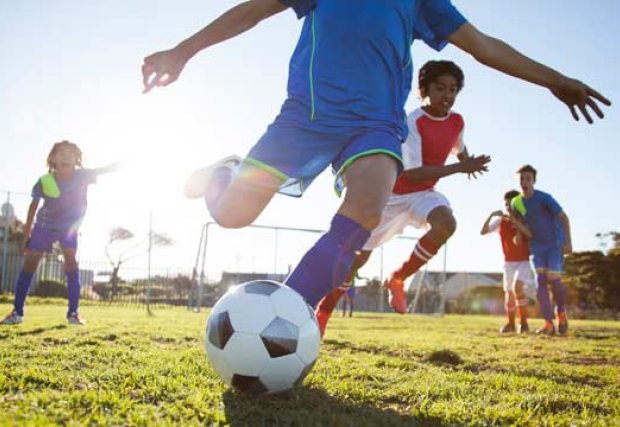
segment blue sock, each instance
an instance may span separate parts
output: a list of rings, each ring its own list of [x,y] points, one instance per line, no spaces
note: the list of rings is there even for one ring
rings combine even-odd
[[[558,313],[566,311],[565,304],[566,306],[566,289],[561,280],[562,279],[556,278],[558,279],[551,280],[552,290],[553,295],[555,304],[557,308]]]
[[[22,270],[19,275],[17,280],[15,289],[14,310],[19,316],[24,316],[24,308],[25,300],[27,296],[29,288],[31,284],[34,273]]]
[[[553,321],[553,312],[549,296],[549,293],[547,283],[547,277],[545,273],[538,273],[537,276],[537,296],[540,307],[541,313],[544,319],[548,321]]]
[[[348,275],[356,257],[356,252],[361,249],[370,236],[370,232],[354,221],[337,213],[333,218],[330,229],[325,233],[305,255],[292,273],[286,280],[286,284],[302,295],[311,306],[315,307],[318,302],[334,288],[340,286]]]
[[[66,272],[69,307],[67,317],[76,313],[77,313],[79,304],[80,292],[79,269],[74,270]]]

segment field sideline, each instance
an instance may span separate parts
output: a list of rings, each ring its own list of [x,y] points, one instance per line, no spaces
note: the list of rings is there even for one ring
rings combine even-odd
[[[620,425],[620,322],[572,321],[569,337],[501,336],[496,332],[504,319],[486,316],[448,316],[443,318],[356,313],[353,318],[334,317],[322,346],[320,358],[301,389],[278,397],[251,397],[231,391],[220,382],[208,363],[203,346],[203,334],[207,313],[194,314],[182,308],[159,309],[149,318],[144,309],[85,305],[80,311],[89,323],[84,327],[69,327],[64,319],[66,306],[28,304],[26,323],[15,327],[0,326],[0,425],[138,425],[333,426],[538,425]],[[9,304],[0,304],[0,314],[10,311]],[[535,319],[530,326],[539,326],[541,320]]]

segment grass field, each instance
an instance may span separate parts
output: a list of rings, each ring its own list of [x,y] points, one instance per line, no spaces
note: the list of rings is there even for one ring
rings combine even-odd
[[[302,387],[281,396],[251,397],[230,390],[219,381],[207,361],[203,347],[203,332],[207,313],[194,314],[184,309],[159,309],[150,317],[140,308],[84,306],[81,314],[90,322],[84,327],[66,325],[64,305],[28,305],[26,322],[19,326],[0,326],[0,425],[159,425],[310,426],[559,425],[620,426],[620,322],[572,321],[569,337],[501,336],[496,332],[503,320],[498,317],[451,316],[437,318],[360,313],[351,318],[334,317],[322,346],[320,358]],[[10,306],[0,304],[0,313],[9,312]]]

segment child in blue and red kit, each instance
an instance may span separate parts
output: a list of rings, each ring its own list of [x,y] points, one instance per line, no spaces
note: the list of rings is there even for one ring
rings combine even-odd
[[[553,296],[558,319],[558,333],[567,334],[568,324],[565,305],[566,301],[566,291],[561,279],[561,275],[563,267],[563,255],[572,253],[571,231],[569,219],[559,204],[551,195],[534,189],[537,173],[536,169],[529,165],[525,165],[518,170],[519,178],[522,194],[512,200],[513,209],[521,214],[530,232],[529,239],[531,257],[537,276],[537,296],[541,311],[546,324],[536,332],[540,334],[553,335],[555,331],[553,310],[549,296],[549,286]]]
[[[77,232],[87,209],[87,190],[89,185],[96,182],[97,176],[116,169],[117,164],[97,169],[82,169],[82,152],[76,144],[64,140],[54,145],[47,158],[49,173],[38,179],[32,190],[32,201],[29,207],[27,219],[24,229],[23,249],[25,253],[24,265],[16,283],[14,305],[13,311],[0,322],[6,325],[15,325],[23,322],[25,300],[35,272],[44,253],[51,250],[53,243],[59,242],[63,252],[65,267],[69,305],[67,316],[69,324],[85,324],[78,314],[78,309],[80,294],[79,269],[76,259],[77,243]],[[40,199],[44,200],[43,206],[38,210]]]

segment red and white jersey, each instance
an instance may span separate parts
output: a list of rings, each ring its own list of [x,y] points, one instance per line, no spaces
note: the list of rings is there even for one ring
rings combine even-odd
[[[494,218],[489,225],[489,231],[495,231],[499,232],[505,261],[508,262],[529,261],[529,242],[523,235],[520,244],[515,244],[515,239],[517,232],[517,228],[509,219],[503,218]]]
[[[404,170],[410,169],[422,166],[443,166],[450,154],[457,154],[463,151],[465,147],[463,140],[464,122],[463,117],[458,113],[451,111],[447,116],[439,118],[428,115],[421,107],[410,113],[407,118],[407,122],[409,129],[409,134],[402,147],[403,162]],[[397,194],[405,194],[432,189],[439,179],[433,179],[417,183],[411,183],[402,173],[396,181],[393,192]]]

